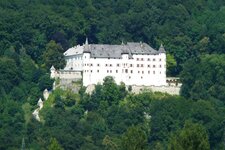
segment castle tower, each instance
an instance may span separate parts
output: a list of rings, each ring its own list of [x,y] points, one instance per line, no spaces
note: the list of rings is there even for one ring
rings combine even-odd
[[[37,106],[38,105],[41,110],[43,107],[43,102],[41,98],[38,100]]]
[[[88,45],[88,38],[86,37],[85,45]]]
[[[49,93],[47,89],[45,89],[43,93],[44,100],[47,100],[49,96]]]
[[[166,53],[165,49],[163,45],[164,44],[161,44],[159,50],[160,53]]]
[[[56,78],[56,72],[57,74],[55,67],[53,65],[50,69],[51,74],[50,75],[51,80],[52,79]]]

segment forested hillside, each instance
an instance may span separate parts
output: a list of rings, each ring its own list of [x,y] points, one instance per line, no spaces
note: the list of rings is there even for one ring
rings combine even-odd
[[[225,149],[225,40],[225,0],[219,0],[98,0],[0,0],[0,149],[18,149],[23,145],[30,149],[55,149],[54,147],[69,149],[131,149],[137,147],[141,149],[182,149]],[[38,122],[32,118],[31,113],[36,107],[37,102],[44,89],[51,89],[53,81],[49,79],[49,69],[53,63],[56,68],[62,68],[65,64],[62,53],[68,48],[75,45],[84,43],[87,36],[90,43],[96,43],[119,44],[123,41],[146,42],[157,50],[162,42],[167,52],[167,76],[180,76],[183,84],[180,96],[171,96],[166,94],[146,92],[138,95],[134,95],[125,90],[123,85],[116,85],[110,77],[105,79],[104,85],[97,85],[96,89],[92,95],[85,94],[82,88],[79,94],[58,90],[54,91],[50,98],[51,104],[47,105],[41,113],[42,121]]]

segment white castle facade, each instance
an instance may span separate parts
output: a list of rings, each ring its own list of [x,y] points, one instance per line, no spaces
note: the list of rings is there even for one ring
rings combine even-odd
[[[138,43],[129,42],[126,44],[117,45],[95,44],[89,44],[86,38],[86,41],[84,45],[78,45],[67,50],[64,54],[66,61],[66,66],[61,72],[62,76],[66,74],[67,78],[73,78],[77,75],[82,78],[83,85],[86,86],[94,84],[103,83],[103,79],[107,76],[112,76],[115,80],[118,85],[120,82],[124,82],[126,85],[149,86],[166,86],[166,52],[163,46],[160,46],[159,50],[155,50],[147,44],[142,42]],[[57,76],[55,73],[55,69],[51,67],[51,77],[53,78]]]

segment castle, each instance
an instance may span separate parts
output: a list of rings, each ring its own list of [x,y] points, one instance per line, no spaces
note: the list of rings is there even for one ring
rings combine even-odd
[[[51,69],[51,77],[54,78],[58,76],[61,78],[66,78],[70,79],[77,78],[82,78],[83,85],[86,86],[100,83],[101,84],[106,76],[110,76],[114,77],[116,83],[119,84],[123,81],[126,85],[147,86],[166,86],[166,52],[163,46],[160,46],[159,50],[155,50],[147,44],[142,42],[138,43],[133,42],[123,43],[123,41],[121,45],[93,44],[89,44],[87,38],[85,44],[81,45],[78,45],[67,50],[64,54],[66,61],[66,67],[57,74],[53,66]]]

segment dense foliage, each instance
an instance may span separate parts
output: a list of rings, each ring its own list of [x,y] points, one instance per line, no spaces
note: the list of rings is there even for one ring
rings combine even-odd
[[[126,149],[194,149],[224,149],[225,131],[225,94],[225,27],[225,0],[125,0],[44,0],[0,0],[0,149],[17,149],[21,147],[32,149]],[[36,107],[37,101],[44,89],[51,89],[53,81],[49,79],[49,68],[54,64],[56,68],[62,68],[65,64],[62,53],[68,48],[77,44],[82,44],[87,35],[90,43],[98,43],[119,44],[123,41],[145,42],[157,49],[162,42],[167,52],[167,76],[180,76],[183,83],[181,96],[172,96],[160,93],[144,92],[137,95],[132,94],[127,91],[124,84],[116,85],[113,79],[109,77],[105,79],[103,85],[96,85],[95,91],[90,95],[84,93],[84,87],[76,94],[58,89],[53,92],[41,113],[41,123],[34,120],[31,114]],[[192,141],[196,138],[201,139]]]
[[[224,118],[225,110],[223,105],[217,104],[217,102],[201,100],[195,101],[185,99],[179,96],[171,96],[167,94],[159,93],[146,92],[136,95],[126,92],[123,84],[117,86],[111,77],[107,77],[102,85],[96,85],[95,89],[91,95],[80,92],[80,94],[75,94],[69,91],[63,91],[59,89],[55,90],[48,100],[45,104],[44,108],[41,112],[42,121],[38,122],[31,119],[27,126],[28,130],[26,136],[27,145],[31,148],[42,147],[46,147],[51,144],[50,139],[55,138],[58,142],[59,147],[66,149],[122,149],[120,150],[144,149],[222,149],[225,137],[224,130],[225,125]],[[68,104],[69,99],[74,101],[73,105]],[[120,93],[126,93],[123,95]]]
[[[183,84],[182,89],[182,95],[186,97],[188,97],[195,100],[202,99],[211,99],[220,100],[224,102],[225,98],[225,56],[224,54],[220,55],[217,55],[213,54],[215,55],[207,55],[203,56],[200,58],[195,60],[191,59],[185,63],[184,69],[181,75],[181,79]]]

